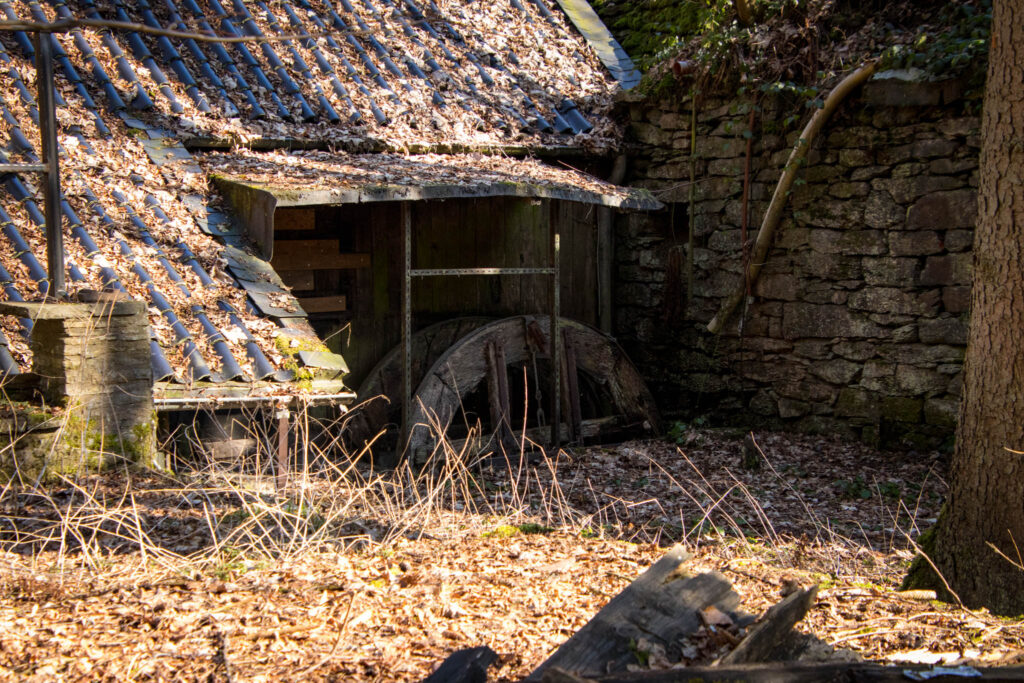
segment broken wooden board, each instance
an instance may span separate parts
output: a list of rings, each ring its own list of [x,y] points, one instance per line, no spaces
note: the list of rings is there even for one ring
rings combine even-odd
[[[321,270],[369,268],[371,261],[369,253],[360,253],[341,252],[339,239],[310,239],[308,240],[275,240],[271,265],[277,270]]]
[[[637,663],[636,645],[640,638],[662,646],[671,659],[680,659],[679,644],[683,638],[696,632],[702,625],[700,611],[712,605],[736,620],[739,597],[732,589],[730,582],[722,574],[711,572],[690,576],[681,567],[692,555],[683,548],[677,545],[612,600],[528,677],[527,681],[541,681],[547,670],[556,668],[584,676],[600,676],[615,672],[626,672],[629,665]]]
[[[962,683],[967,680],[994,681],[1024,681],[1024,667],[988,668],[960,667],[934,667],[923,665],[887,666],[863,662],[831,662],[821,663],[775,662],[724,667],[697,667],[617,673],[596,677],[585,677],[554,668],[547,670],[540,680],[544,683],[723,683],[731,681],[749,683],[893,683],[917,680],[925,680],[944,683]]]
[[[298,301],[300,305],[308,314],[325,313],[335,313],[347,311],[347,297],[344,295],[333,295],[331,296],[307,297],[299,297]]]
[[[767,610],[759,620],[749,628],[747,634],[733,650],[719,660],[718,665],[725,666],[765,661],[774,650],[787,638],[796,624],[802,620],[814,603],[819,586],[815,585],[807,589],[797,590]]]

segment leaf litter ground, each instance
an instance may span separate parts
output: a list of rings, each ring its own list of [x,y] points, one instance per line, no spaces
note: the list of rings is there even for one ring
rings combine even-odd
[[[419,680],[455,649],[487,644],[500,654],[492,680],[517,680],[530,671],[675,542],[685,542],[694,553],[688,571],[720,570],[733,582],[747,612],[759,614],[796,586],[821,583],[817,602],[800,628],[814,644],[804,657],[996,664],[1019,661],[1024,651],[1024,623],[897,592],[918,532],[933,521],[946,491],[944,461],[936,454],[895,454],[830,439],[768,434],[745,440],[738,435],[699,429],[685,434],[683,446],[648,440],[580,449],[498,466],[375,475],[356,467],[310,469],[294,477],[287,500],[271,496],[258,476],[243,485],[208,468],[177,475],[110,474],[42,488],[8,488],[1,501],[0,672],[23,680]],[[729,648],[700,632],[683,645],[684,664],[706,663]],[[752,448],[757,452],[758,470],[740,466]],[[649,656],[647,666],[674,664]]]

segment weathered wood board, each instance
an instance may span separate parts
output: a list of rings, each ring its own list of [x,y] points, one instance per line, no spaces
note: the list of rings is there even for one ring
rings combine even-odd
[[[682,568],[692,555],[677,545],[611,601],[530,675],[527,681],[541,681],[547,670],[556,668],[586,677],[606,675],[610,672],[626,672],[628,666],[637,662],[635,651],[637,641],[642,638],[661,645],[667,653],[677,652],[682,638],[697,631],[702,624],[699,611],[712,604],[726,614],[735,613],[739,606],[739,598],[725,577],[715,572],[689,576]]]

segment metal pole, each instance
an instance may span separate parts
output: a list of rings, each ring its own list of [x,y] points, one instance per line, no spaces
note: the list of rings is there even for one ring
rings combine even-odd
[[[551,302],[550,337],[551,350],[552,404],[551,446],[556,452],[560,445],[561,397],[561,339],[559,319],[560,315],[560,239],[557,216],[558,206],[554,201],[548,200],[549,210],[548,215],[550,239],[550,265],[552,269],[550,298]]]
[[[403,277],[401,298],[402,312],[401,334],[402,356],[402,377],[401,392],[402,408],[400,438],[398,446],[400,456],[404,452],[409,438],[409,422],[412,413],[411,398],[411,332],[412,323],[411,304],[412,258],[411,254],[412,226],[411,206],[409,202],[402,202],[403,244],[403,266],[402,273]]]
[[[53,64],[52,55],[52,38],[50,33],[39,33],[35,36],[38,102],[40,121],[41,145],[45,170],[44,201],[46,228],[48,279],[47,296],[61,299],[66,295],[64,255],[62,229],[61,191],[58,148]]]

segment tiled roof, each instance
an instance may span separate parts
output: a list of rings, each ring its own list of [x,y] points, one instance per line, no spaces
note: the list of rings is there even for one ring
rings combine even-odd
[[[412,143],[505,144],[610,144],[616,131],[604,116],[614,84],[583,40],[546,0],[500,0],[491,3],[397,0],[278,0],[271,2],[168,0],[158,3],[95,0],[0,2],[0,12],[8,19],[48,20],[77,17],[137,22],[148,26],[232,36],[295,35],[286,41],[219,44],[119,31],[83,29],[53,36],[58,92],[65,239],[70,290],[109,287],[148,301],[153,332],[152,359],[156,379],[186,384],[290,379],[276,336],[283,331],[294,338],[313,335],[302,311],[267,262],[253,255],[207,185],[207,177],[182,143],[191,136],[241,142],[261,137],[316,140],[329,143],[377,141],[396,148]],[[8,300],[32,299],[45,290],[43,218],[33,178],[10,174],[0,177],[0,283]],[[4,132],[0,162],[38,162],[33,43],[27,33],[0,34],[0,116]],[[0,337],[0,371],[26,370],[31,320],[4,320]]]
[[[605,115],[618,78],[632,78],[618,62],[611,72],[559,8],[548,0],[498,0],[494,2],[465,2],[449,0],[209,0],[51,0],[41,5],[35,1],[0,3],[7,18],[85,18],[133,22],[157,28],[234,37],[294,37],[266,42],[209,43],[129,32],[85,29],[58,38],[67,56],[59,65],[85,102],[117,110],[124,107],[166,116],[164,125],[175,133],[223,139],[262,137],[324,140],[349,143],[375,141],[397,146],[435,142],[471,144],[610,144],[617,132]],[[588,35],[607,63],[606,47],[594,38],[601,33],[587,23]]]

